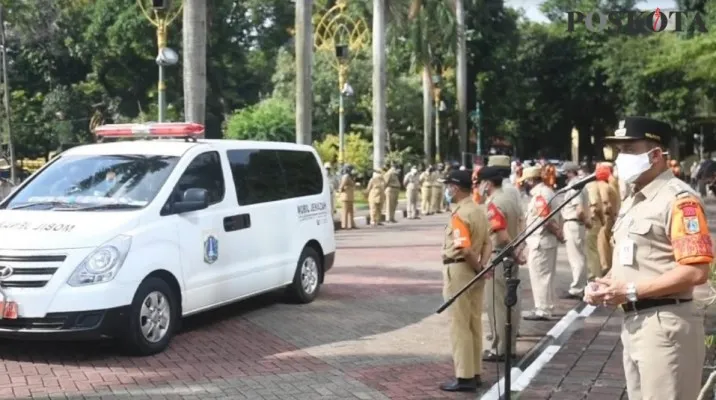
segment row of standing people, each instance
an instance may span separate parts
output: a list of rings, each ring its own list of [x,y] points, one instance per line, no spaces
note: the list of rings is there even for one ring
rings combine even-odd
[[[688,185],[674,176],[667,163],[663,148],[671,132],[668,124],[642,117],[631,117],[621,122],[613,137],[608,138],[620,150],[615,162],[621,182],[592,185],[574,197],[558,218],[552,218],[526,239],[526,257],[515,254],[518,263],[527,262],[536,310],[526,315],[533,319],[547,319],[553,305],[556,255],[559,242],[567,242],[568,257],[573,273],[570,295],[582,294],[587,303],[621,308],[625,316],[622,324],[623,362],[629,399],[695,399],[699,392],[704,354],[704,334],[703,317],[693,306],[693,287],[707,281],[713,248],[702,200]],[[485,200],[484,207],[472,201],[470,175],[457,170],[446,177],[446,195],[454,206],[444,234],[443,263],[444,297],[450,298],[487,266],[494,255],[517,235],[523,221],[528,225],[544,220],[552,212],[554,189],[545,183],[540,168],[524,169],[520,182],[531,197],[523,218],[504,188],[499,171],[489,166],[480,170],[477,177],[478,189]],[[504,340],[498,339],[494,358],[482,352],[482,313],[484,300],[493,301],[496,308],[490,324],[493,336],[500,337],[505,308],[498,290],[502,287],[499,265],[490,281],[477,282],[449,307],[455,379],[440,386],[445,391],[474,391],[479,385],[483,359],[494,360],[504,353]],[[589,172],[588,168],[566,165],[571,182]],[[587,231],[597,238],[596,255],[586,256],[584,250],[589,239]],[[600,234],[614,236],[606,240],[617,249],[606,248],[600,256]],[[591,259],[594,282],[587,283],[585,266]],[[619,185],[624,204],[614,206],[614,192]],[[494,293],[485,294],[490,286]]]

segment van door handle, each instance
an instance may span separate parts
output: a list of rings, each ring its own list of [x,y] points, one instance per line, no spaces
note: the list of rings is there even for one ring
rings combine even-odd
[[[240,214],[233,216],[225,217],[223,221],[224,228],[225,232],[230,232],[251,228],[251,221],[250,214]]]

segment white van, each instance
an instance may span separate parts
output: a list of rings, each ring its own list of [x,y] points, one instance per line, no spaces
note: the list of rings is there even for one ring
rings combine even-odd
[[[176,139],[119,141],[75,147],[58,155],[19,186],[0,206],[0,337],[58,339],[118,338],[133,354],[149,355],[166,349],[183,316],[194,314],[264,292],[284,287],[296,302],[309,303],[316,297],[325,274],[334,264],[335,244],[328,177],[313,147],[287,143],[191,139],[204,128],[196,124],[164,123],[149,125],[108,125],[96,129],[100,138],[130,136],[170,136]]]

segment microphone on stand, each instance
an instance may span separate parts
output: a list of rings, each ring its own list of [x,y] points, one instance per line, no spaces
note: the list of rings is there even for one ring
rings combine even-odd
[[[570,185],[565,186],[557,191],[556,194],[562,194],[567,192],[571,190],[581,190],[588,184],[595,181],[607,181],[611,175],[609,168],[605,166],[598,166],[595,171],[595,172],[582,178]]]

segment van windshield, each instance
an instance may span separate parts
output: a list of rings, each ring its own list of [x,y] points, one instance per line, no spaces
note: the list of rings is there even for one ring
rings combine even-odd
[[[178,157],[150,155],[76,155],[74,156],[61,156],[12,196],[11,201],[3,203],[2,208],[11,209],[42,210],[52,209],[69,211],[135,209],[144,207],[151,202],[161,188],[178,161]]]

